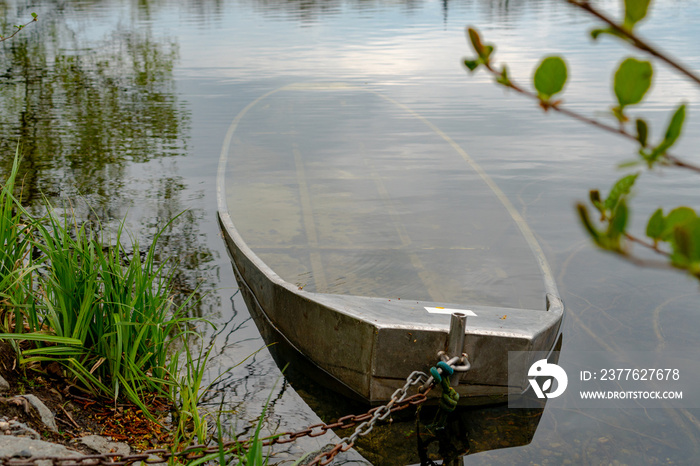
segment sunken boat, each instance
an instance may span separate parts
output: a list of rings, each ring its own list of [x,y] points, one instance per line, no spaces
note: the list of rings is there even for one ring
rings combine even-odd
[[[451,380],[463,404],[495,403],[528,390],[527,370],[533,362],[557,345],[564,308],[542,248],[520,213],[498,186],[459,145],[422,114],[368,87],[337,83],[299,83],[275,89],[254,100],[233,119],[223,143],[217,181],[219,222],[241,291],[262,334],[297,354],[337,390],[374,405],[388,400],[414,370],[427,371],[439,361],[438,352],[466,354],[471,368]],[[455,335],[453,314],[467,316],[466,326]],[[509,370],[509,352],[523,359]]]

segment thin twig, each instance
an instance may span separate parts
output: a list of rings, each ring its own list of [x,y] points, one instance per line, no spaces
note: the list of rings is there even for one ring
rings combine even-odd
[[[616,32],[628,40],[632,45],[666,63],[698,84],[700,84],[700,77],[673,58],[657,49],[642,39],[630,30],[618,24],[602,12],[598,10],[586,0],[566,0],[571,4],[585,11],[599,19],[611,27]]]
[[[73,418],[62,405],[59,405],[60,408],[63,412],[78,430],[80,430],[80,427]]]
[[[67,421],[59,417],[55,417],[55,420],[67,426],[73,427],[74,425]],[[73,437],[77,437],[75,433],[67,429],[63,431],[66,433],[67,433]]]
[[[38,21],[38,17],[34,16],[33,19],[23,25],[17,26],[15,32],[9,36],[6,37],[0,36],[0,42],[2,42],[10,39],[20,32],[23,28],[34,22]]]
[[[525,89],[518,85],[512,82],[512,78],[508,78],[507,84],[502,82],[501,84],[538,102],[546,111],[552,109],[571,118],[605,131],[638,142],[637,136],[629,132],[621,126],[616,126],[604,123],[586,116],[575,111],[562,107],[557,102],[553,103],[544,102],[536,93]],[[663,156],[668,165],[686,169],[700,173],[700,166],[694,165],[668,153],[664,153]],[[490,63],[485,63],[484,67],[497,78],[501,78],[501,73],[494,68]],[[644,145],[643,148],[652,148],[648,145]]]
[[[670,253],[669,253],[658,248],[657,244],[650,243],[644,240],[632,235],[628,233],[625,233],[625,237],[630,241],[641,245],[663,256],[670,257]]]
[[[594,126],[605,131],[625,137],[632,140],[638,140],[635,136],[628,132],[622,127],[610,125],[588,117],[574,111],[561,107],[558,103],[544,104],[542,100],[536,93],[527,90],[512,82],[510,77],[507,84],[500,83],[538,102],[546,111],[551,108],[556,111],[587,124]],[[496,77],[500,77],[501,73],[488,63],[483,66]]]

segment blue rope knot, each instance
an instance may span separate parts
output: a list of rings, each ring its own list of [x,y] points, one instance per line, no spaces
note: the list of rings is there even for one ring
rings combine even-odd
[[[431,367],[430,369],[430,373],[436,382],[441,384],[443,379],[436,367]]]
[[[441,361],[437,363],[436,367],[442,369],[449,376],[453,375],[454,371],[453,367],[452,367],[444,361]]]
[[[453,375],[454,369],[450,365],[443,361],[439,361],[435,367],[430,367],[430,373],[436,382],[442,385],[445,380],[438,369],[441,369],[447,377]]]

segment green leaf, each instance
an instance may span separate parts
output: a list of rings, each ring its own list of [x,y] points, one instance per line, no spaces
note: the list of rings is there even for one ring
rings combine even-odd
[[[684,226],[697,218],[695,211],[689,207],[681,206],[672,210],[664,220],[664,229],[660,236],[661,240],[668,240],[672,238],[676,229]]]
[[[685,116],[685,104],[681,104],[674,114],[669,124],[667,131],[665,135],[664,144],[668,144],[667,148],[671,147],[676,141],[680,135]]]
[[[646,230],[646,235],[651,238],[655,240],[659,240],[664,229],[664,219],[663,212],[661,208],[659,208],[653,213],[648,222]]]
[[[488,64],[490,57],[495,49],[493,45],[482,43],[479,33],[473,28],[467,28],[467,35],[475,52],[479,55],[477,60],[465,60],[465,65],[472,71],[477,68],[481,64]]]
[[[613,241],[615,245],[619,245],[619,238],[625,230],[628,218],[628,209],[625,202],[622,198],[616,206],[608,227],[608,237]]]
[[[618,180],[614,185],[604,203],[605,209],[612,211],[617,205],[620,199],[629,193],[640,173],[635,173],[637,174],[628,175]]]
[[[483,46],[482,45],[479,33],[473,28],[469,27],[467,30],[468,36],[471,42],[474,49],[478,54],[480,50],[481,50]]]
[[[32,16],[34,20],[36,20],[38,16],[35,12],[32,12],[31,15]]]
[[[590,200],[593,205],[598,211],[599,213],[604,214],[604,207],[600,197],[600,192],[597,190],[593,190],[589,191],[589,196]]]
[[[511,85],[510,79],[509,79],[507,67],[504,64],[503,66],[500,77],[495,80],[499,83],[507,87]]]
[[[31,333],[9,333],[11,334],[4,333],[0,334],[0,339],[16,340],[37,341],[48,343],[55,343],[63,345],[74,345],[78,346],[84,344],[81,340],[73,338],[36,332]]]
[[[624,38],[624,36],[620,33],[614,29],[610,28],[604,28],[600,29],[595,29],[590,31],[590,34],[593,39],[596,40],[598,39],[600,35],[602,35],[606,34],[618,37]]]
[[[640,152],[643,157],[652,165],[661,155],[665,154],[668,149],[673,146],[679,137],[681,132],[685,117],[685,104],[681,104],[672,117],[670,121],[663,141],[648,154]]]
[[[683,267],[690,261],[688,261],[690,254],[691,244],[688,232],[684,228],[680,227],[674,230],[673,239],[673,248],[674,250],[673,259],[674,264]]]
[[[614,91],[618,101],[621,111],[626,106],[639,103],[647,92],[651,85],[653,70],[651,63],[647,61],[639,61],[630,57],[623,61],[616,72],[614,78]]]
[[[629,161],[622,162],[617,165],[618,170],[619,169],[626,169],[639,166],[642,162],[638,160],[627,160]]]
[[[609,31],[606,29],[594,29],[590,31],[591,37],[595,40],[597,40],[600,35],[603,34],[607,33]]]
[[[468,36],[471,42],[473,49],[482,60],[486,61],[493,50],[492,46],[489,51],[483,44],[480,37],[479,33],[475,29],[470,27],[467,31],[468,31]]]
[[[471,60],[465,59],[464,61],[464,65],[472,72],[476,70],[481,63],[480,61],[475,60]]]
[[[638,21],[642,20],[646,16],[648,9],[651,0],[624,0],[625,10],[624,26],[631,30]]]
[[[585,228],[588,232],[591,237],[599,246],[603,247],[601,240],[602,235],[592,223],[588,214],[588,210],[586,206],[582,204],[577,204],[577,210],[579,214],[580,219]]]
[[[560,92],[563,88],[567,79],[567,69],[566,64],[562,58],[557,56],[545,57],[536,70],[534,76],[534,86],[542,99],[547,100],[552,96]]]
[[[697,273],[700,262],[700,218],[696,218],[675,228],[672,239],[673,250],[672,261],[675,266],[688,269],[692,273]]]
[[[689,257],[692,263],[697,263],[700,259],[700,218],[695,219],[685,226],[685,230],[689,237],[690,247],[689,253]]]
[[[45,357],[50,359],[53,356],[59,355],[60,356],[80,356],[88,352],[83,347],[77,346],[50,346],[31,349],[23,351],[23,357],[26,359],[37,359],[35,358],[30,358],[35,355],[39,358]]]
[[[645,120],[638,118],[636,121],[637,135],[637,139],[642,147],[646,146],[648,135],[648,126]]]

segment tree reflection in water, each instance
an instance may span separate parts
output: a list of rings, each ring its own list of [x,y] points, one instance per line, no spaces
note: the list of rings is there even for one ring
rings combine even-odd
[[[90,10],[79,14],[62,4],[47,1],[29,8],[4,8],[0,21],[4,30],[36,10],[40,21],[0,46],[0,150],[4,155],[0,162],[0,174],[8,173],[18,143],[21,151],[22,202],[35,213],[42,212],[44,195],[55,206],[73,208],[79,221],[92,221],[97,228],[111,229],[128,214],[127,227],[145,244],[169,220],[187,209],[185,195],[193,195],[174,167],[176,158],[187,155],[191,119],[186,105],[178,99],[172,72],[179,56],[176,39],[154,37],[146,22],[101,30],[97,33],[73,18],[99,17],[100,1],[80,4],[75,8]],[[160,259],[177,258],[179,262],[176,284],[184,294],[198,288],[199,295],[213,288],[210,278],[212,253],[204,243],[196,224],[205,212],[188,209],[166,229],[159,242]],[[202,303],[211,310],[214,303]]]

